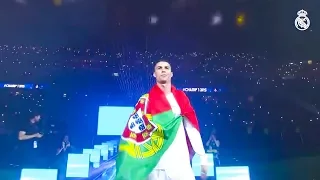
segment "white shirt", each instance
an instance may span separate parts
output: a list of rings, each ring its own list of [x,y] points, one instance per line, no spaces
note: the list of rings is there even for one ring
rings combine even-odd
[[[202,157],[202,164],[205,164],[207,159],[205,153],[203,146],[202,141],[200,134],[197,129],[194,128],[188,121],[189,120],[184,120],[184,123],[181,123],[177,133],[176,137],[168,149],[164,154],[155,168],[156,169],[166,170],[165,171],[169,177],[173,180],[195,180],[194,174],[190,164],[190,160],[188,147],[186,139],[185,128],[192,145],[196,153]],[[166,97],[170,105],[175,116],[177,117],[181,114],[181,110],[173,94],[171,93],[165,96]]]

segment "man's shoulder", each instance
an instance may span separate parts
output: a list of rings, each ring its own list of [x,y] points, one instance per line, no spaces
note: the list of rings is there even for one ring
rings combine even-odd
[[[148,99],[149,98],[149,94],[147,93],[145,94],[144,94],[138,99]]]
[[[187,97],[184,91],[182,90],[178,90],[177,88],[176,93],[176,94],[180,95],[185,96]]]
[[[30,122],[23,122],[20,126],[20,131],[28,131],[29,130],[31,126]]]
[[[25,125],[20,125],[19,127],[19,131],[23,131],[26,132],[30,129],[29,128],[28,126],[24,124]]]
[[[137,103],[138,105],[138,103],[143,104],[147,101],[149,100],[149,94],[146,94],[142,95],[139,99]]]

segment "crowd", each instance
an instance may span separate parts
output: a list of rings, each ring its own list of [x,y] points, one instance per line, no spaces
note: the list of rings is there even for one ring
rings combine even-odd
[[[290,149],[304,148],[311,149],[316,146],[320,145],[315,135],[319,126],[319,100],[316,93],[320,87],[316,79],[320,69],[320,63],[314,60],[303,60],[296,62],[285,61],[278,65],[268,63],[271,57],[245,53],[207,53],[195,52],[179,54],[157,52],[133,52],[129,51],[111,52],[101,49],[77,49],[69,47],[61,47],[53,49],[43,47],[16,45],[18,46],[0,45],[0,126],[1,134],[11,136],[14,140],[19,124],[23,121],[28,120],[28,112],[36,110],[41,113],[46,128],[50,131],[53,126],[60,131],[67,131],[74,135],[75,143],[91,144],[97,123],[98,105],[121,105],[132,106],[140,95],[144,94],[154,83],[152,75],[154,62],[160,59],[167,59],[172,63],[174,75],[174,82],[177,87],[202,87],[214,89],[218,88],[222,91],[209,93],[193,92],[187,93],[196,109],[203,131],[203,138],[206,142],[210,136],[210,131],[214,126],[222,148],[235,150],[252,149],[269,149],[283,147]],[[4,88],[5,83],[22,84],[29,83],[41,88],[26,89],[20,88]]]

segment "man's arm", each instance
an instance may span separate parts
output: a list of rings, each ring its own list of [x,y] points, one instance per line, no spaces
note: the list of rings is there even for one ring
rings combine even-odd
[[[220,147],[220,141],[218,140],[216,140],[215,143],[217,147]]]
[[[206,144],[206,146],[209,146],[211,139],[211,137],[210,137]]]
[[[61,152],[67,150],[65,148],[65,144],[63,141],[62,144],[60,148],[58,148],[56,155],[59,155]]]
[[[26,135],[26,132],[24,131],[19,131],[18,138],[20,140],[28,140],[36,137],[36,134],[30,135]]]
[[[208,163],[207,155],[206,155],[201,136],[199,131],[199,127],[196,127],[191,123],[190,122],[186,116],[185,117],[184,125],[189,138],[193,149],[200,157],[201,165],[207,165]],[[194,110],[191,104],[189,99],[186,94],[182,91],[183,95],[185,96],[186,102],[186,107],[188,107],[188,115],[191,119],[192,118],[196,119],[197,123],[196,126],[199,126],[195,111]]]
[[[196,154],[197,153],[200,157],[201,165],[206,165],[208,162],[207,156],[205,152],[204,146],[203,145],[201,136],[198,130],[192,126],[192,124],[187,121],[189,120],[185,120],[185,128],[187,132],[189,138],[192,146]]]

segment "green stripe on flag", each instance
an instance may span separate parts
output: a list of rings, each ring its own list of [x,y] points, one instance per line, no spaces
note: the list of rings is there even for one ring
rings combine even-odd
[[[171,110],[156,115],[152,117],[152,122],[157,125],[158,129],[152,134],[151,139],[147,142],[143,144],[137,145],[122,139],[119,146],[119,151],[116,163],[116,167],[117,171],[115,180],[145,180],[159,161],[164,153],[169,147],[172,143],[175,138],[180,125],[182,122],[182,116],[175,118],[174,114]]]

